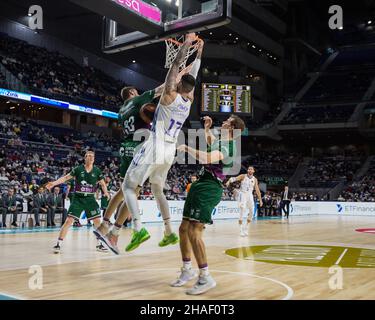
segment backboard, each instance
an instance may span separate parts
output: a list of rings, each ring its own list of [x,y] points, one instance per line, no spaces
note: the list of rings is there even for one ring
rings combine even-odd
[[[102,48],[105,53],[113,53],[162,41],[171,37],[190,32],[196,32],[215,28],[229,23],[231,19],[232,0],[101,0],[101,4],[109,2],[113,10],[106,10],[103,20],[103,31]],[[90,3],[94,2],[97,0],[90,0]]]

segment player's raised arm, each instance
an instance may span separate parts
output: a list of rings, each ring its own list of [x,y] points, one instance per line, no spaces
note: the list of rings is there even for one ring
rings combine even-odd
[[[67,181],[72,179],[74,177],[70,174],[68,174],[64,176],[55,181],[47,183],[46,187],[49,191],[54,187],[61,184],[65,183]]]
[[[190,73],[191,70],[193,66],[193,64],[190,64],[190,65],[178,73],[176,81],[176,83],[180,82],[181,79],[183,75]],[[163,92],[165,87],[165,83],[163,83],[163,84],[159,86],[154,89],[154,98],[156,98],[162,95]]]
[[[245,177],[245,174],[242,174],[236,177],[233,177],[228,180],[226,184],[227,187],[229,187],[229,185],[234,183],[238,181],[242,181]]]
[[[204,44],[203,40],[199,40],[199,45],[196,58],[195,59],[191,64],[191,68],[189,72],[189,74],[193,76],[196,81],[198,74],[201,64],[201,59],[203,51]],[[194,88],[191,92],[190,91],[189,98],[192,102],[194,100],[195,86]]]
[[[180,145],[176,150],[188,153],[196,159],[202,164],[208,164],[217,163],[225,158],[221,151],[215,150],[211,152],[202,151],[197,149],[192,148],[186,145]]]
[[[177,79],[179,72],[179,68],[183,61],[187,53],[190,46],[195,39],[195,33],[191,33],[186,36],[186,38],[169,70],[166,77],[165,86],[164,92],[161,99],[161,103],[164,105],[169,105],[175,97],[174,96],[177,90],[177,83],[178,85]]]
[[[204,121],[205,135],[206,142],[209,146],[210,145],[216,140],[216,137],[215,137],[210,129],[212,125],[213,121],[211,120],[213,119],[208,116],[206,116],[203,118],[205,122]]]

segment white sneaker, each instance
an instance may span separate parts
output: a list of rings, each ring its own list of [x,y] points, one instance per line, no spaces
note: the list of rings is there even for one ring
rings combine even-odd
[[[241,230],[240,235],[241,237],[245,237],[246,236],[244,230]]]
[[[248,230],[246,227],[243,231],[244,236],[248,236]]]
[[[182,266],[180,276],[170,284],[173,287],[180,287],[187,283],[188,282],[193,279],[197,276],[197,273],[192,269],[186,269],[183,267]]]
[[[216,287],[216,283],[214,279],[213,279],[211,275],[206,275],[208,276],[199,276],[199,278],[195,285],[190,290],[189,288],[186,292],[186,294],[191,295],[198,295],[204,293],[213,288]]]

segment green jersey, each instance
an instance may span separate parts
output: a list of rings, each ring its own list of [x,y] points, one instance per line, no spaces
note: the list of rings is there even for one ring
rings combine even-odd
[[[209,164],[204,166],[204,171],[208,171],[214,175],[217,179],[221,181],[221,182],[225,180],[225,176],[224,169],[228,169],[232,167],[234,158],[236,154],[236,148],[234,140],[215,140],[212,144],[207,147],[207,152],[212,152],[218,150],[223,154],[224,158],[219,163],[213,164]]]
[[[118,118],[119,123],[123,130],[124,138],[128,140],[128,139],[132,139],[134,134],[138,129],[149,128],[149,124],[145,123],[141,117],[139,112],[142,106],[147,103],[151,103],[154,98],[155,94],[155,90],[147,91],[141,95],[133,98],[125,102],[123,106],[119,109]]]
[[[80,165],[74,168],[73,168],[70,174],[72,176],[75,178],[75,183],[74,190],[75,194],[94,195],[97,190],[97,185],[100,180],[105,179],[101,171],[98,167],[94,166],[91,172],[86,172],[84,165]]]

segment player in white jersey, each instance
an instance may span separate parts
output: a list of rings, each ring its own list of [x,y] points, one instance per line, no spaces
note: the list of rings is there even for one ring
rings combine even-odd
[[[178,79],[179,68],[189,48],[196,39],[195,34],[187,34],[185,41],[170,68],[166,77],[164,90],[154,115],[151,133],[148,139],[134,157],[125,177],[122,188],[125,199],[134,222],[134,230],[131,242],[126,248],[126,252],[136,249],[143,242],[151,237],[145,228],[142,228],[137,198],[136,190],[148,179],[151,184],[151,189],[163,218],[165,229],[164,237],[158,246],[164,246],[168,244],[173,244],[178,242],[178,237],[172,232],[170,224],[170,216],[168,203],[163,191],[168,172],[173,162],[175,156],[177,139],[182,127],[190,112],[190,108],[194,98],[195,81],[200,67],[203,48],[203,40],[200,44],[196,58],[193,63],[189,74],[184,74],[179,82]]]
[[[239,204],[240,212],[239,220],[240,230],[240,236],[248,236],[248,225],[251,221],[254,211],[254,199],[253,194],[254,188],[257,195],[259,202],[261,208],[263,205],[257,179],[254,175],[255,171],[254,167],[249,166],[246,174],[242,174],[236,177],[233,177],[229,179],[226,185],[227,187],[231,184],[237,181],[241,182],[240,190],[237,200]],[[243,225],[243,218],[245,214],[247,208],[248,210],[247,221]]]

